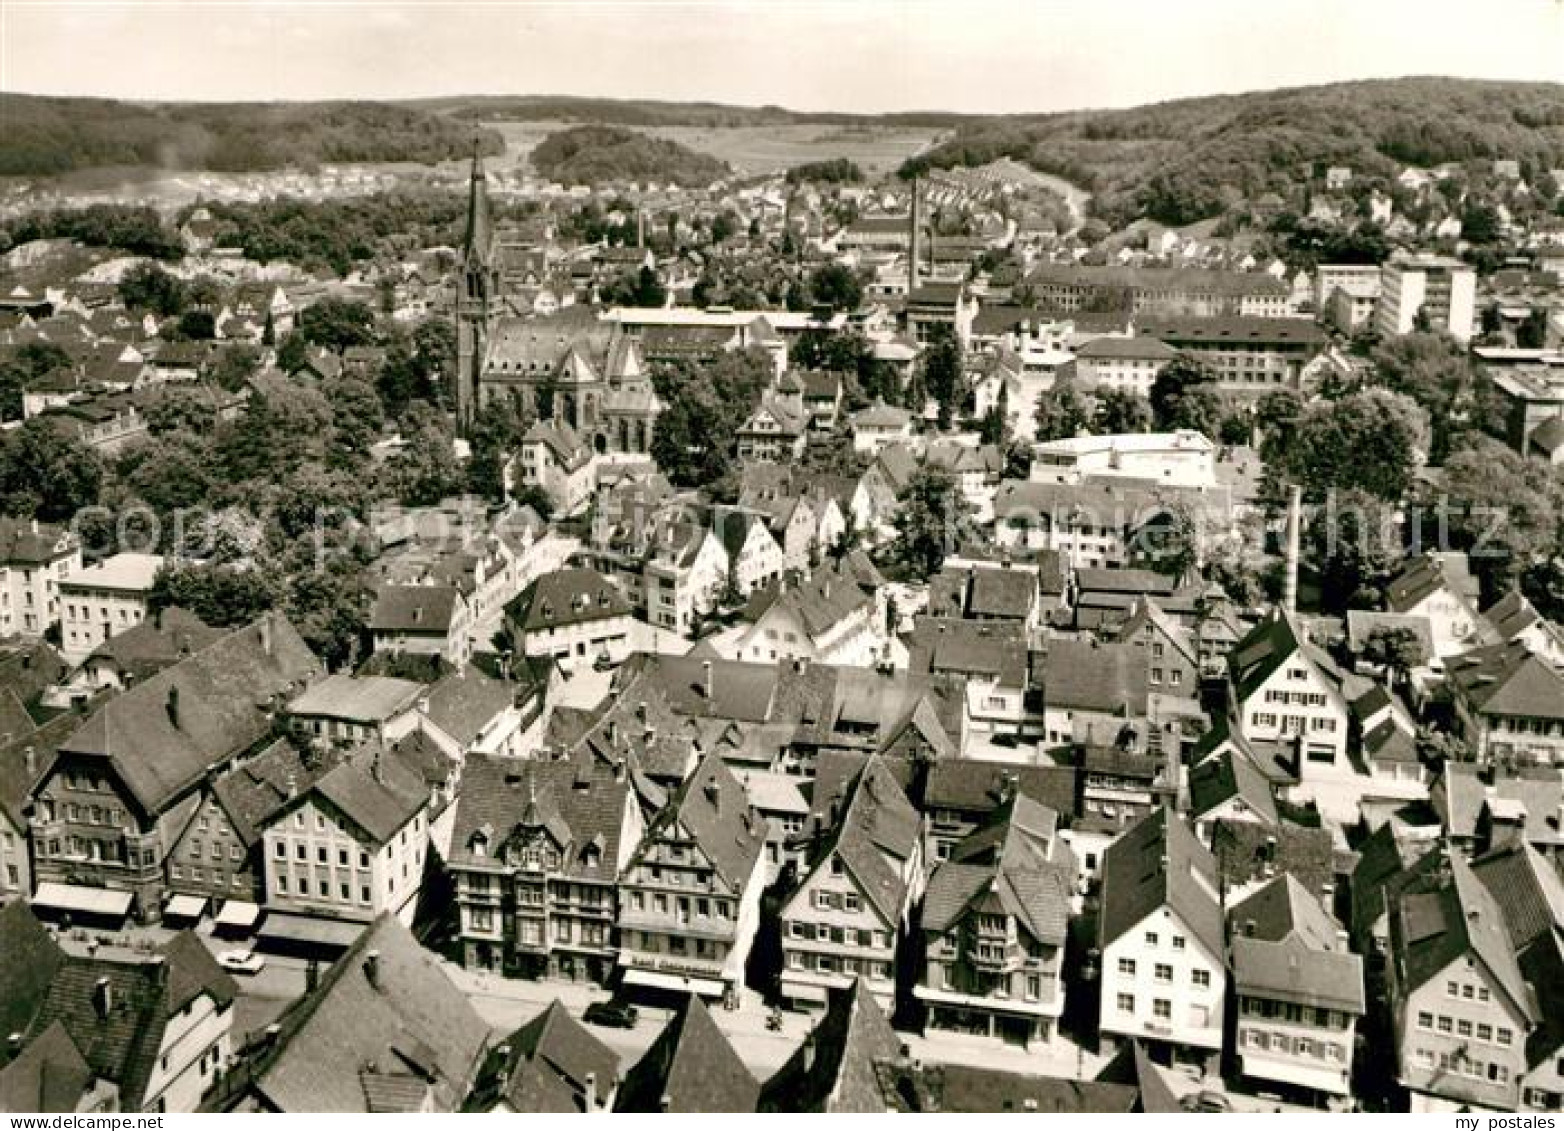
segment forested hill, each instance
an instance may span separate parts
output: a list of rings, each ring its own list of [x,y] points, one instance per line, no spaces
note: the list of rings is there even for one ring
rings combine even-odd
[[[41,97],[0,93],[0,175],[49,175],[107,166],[136,166],[240,172],[263,171],[287,167],[310,168],[323,163],[402,162],[430,163],[470,154],[476,137],[487,155],[503,152],[503,138],[489,129],[420,108],[383,103],[345,102],[256,104],[140,104],[98,99]]]
[[[569,128],[549,135],[533,151],[530,159],[540,174],[560,183],[594,185],[619,181],[647,181],[670,182],[686,186],[704,186],[725,176],[730,171],[726,163],[667,139],[655,137],[614,126],[588,125]]]
[[[471,120],[557,122],[644,127],[690,127],[713,128],[795,125],[874,125],[941,129],[984,119],[985,115],[935,111],[912,111],[882,114],[818,111],[798,111],[776,106],[747,106],[708,102],[672,102],[652,100],[532,95],[451,97],[410,102],[406,105],[432,109]]]
[[[1092,189],[1095,209],[1112,223],[1146,215],[1174,225],[1218,215],[1232,199],[1288,189],[1316,165],[1341,164],[1367,175],[1391,175],[1402,165],[1428,166],[1471,159],[1514,158],[1533,168],[1564,168],[1564,85],[1408,77],[1176,101],[1117,111],[1083,111],[1023,118],[997,118],[959,126],[952,137],[905,168],[980,164],[1008,155]]]

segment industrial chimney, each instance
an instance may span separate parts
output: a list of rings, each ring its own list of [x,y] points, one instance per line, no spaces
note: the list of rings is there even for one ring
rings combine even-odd
[[[909,262],[908,285],[909,294],[919,286],[921,229],[920,182],[915,176],[911,182],[911,200],[909,220],[910,227],[908,256]]]
[[[1301,488],[1295,485],[1291,488],[1287,522],[1285,571],[1283,597],[1283,607],[1289,615],[1296,614],[1301,533]]]

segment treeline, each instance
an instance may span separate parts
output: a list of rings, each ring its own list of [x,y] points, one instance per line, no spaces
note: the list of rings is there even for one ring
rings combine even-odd
[[[52,175],[99,167],[130,166],[246,172],[295,167],[309,170],[323,163],[412,162],[429,164],[470,154],[476,142],[487,156],[504,152],[503,140],[496,132],[410,106],[362,102],[270,104],[191,104],[135,105],[118,101],[0,94],[0,175]]]
[[[929,166],[980,165],[1006,155],[1094,190],[1093,210],[1113,224],[1145,215],[1169,224],[1183,224],[1218,215],[1236,201],[1272,191],[1282,193],[1324,165],[1350,165],[1360,175],[1389,176],[1402,164],[1424,166],[1499,158],[1518,159],[1530,171],[1564,165],[1564,85],[1418,78],[1353,83],[1179,101],[1120,111],[1077,112],[1026,119],[991,120],[958,128],[952,138],[908,163],[905,173]]]
[[[177,260],[183,256],[183,246],[176,232],[164,224],[157,212],[150,207],[98,204],[79,209],[54,210],[27,214],[9,223],[4,231],[9,238],[9,245],[18,245],[38,239],[63,238],[76,240],[88,246],[114,248],[163,260]]]
[[[789,169],[786,175],[786,181],[790,184],[799,184],[813,182],[837,184],[844,183],[860,183],[865,179],[862,170],[854,161],[844,157],[805,163]]]
[[[407,105],[444,112],[461,119],[489,121],[560,121],[640,127],[692,127],[715,128],[780,125],[849,125],[948,128],[978,120],[977,115],[922,111],[871,115],[847,113],[795,111],[772,105],[757,107],[704,102],[677,102],[558,96],[459,97],[412,102]]]
[[[723,162],[667,139],[659,138],[613,126],[590,125],[575,127],[549,135],[532,153],[531,161],[540,174],[560,183],[594,185],[622,181],[656,181],[696,187],[705,186],[729,174],[729,167]]]

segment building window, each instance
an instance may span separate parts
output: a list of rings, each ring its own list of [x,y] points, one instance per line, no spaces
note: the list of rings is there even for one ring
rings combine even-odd
[[[1122,957],[1118,960],[1118,971],[1121,975],[1130,976],[1134,976],[1136,972],[1136,963],[1134,959]]]
[[[1153,1006],[1153,1010],[1154,1016],[1160,1019],[1166,1020],[1171,1018],[1171,1002],[1165,999],[1154,999]]]
[[[1119,1012],[1124,1013],[1133,1013],[1135,1009],[1135,1000],[1133,994],[1123,993],[1117,994],[1117,1007]]]
[[[1155,964],[1154,973],[1155,980],[1160,983],[1171,983],[1174,970],[1170,964],[1165,964],[1159,963]]]
[[[1197,969],[1192,971],[1192,982],[1195,987],[1200,988],[1209,988],[1211,980],[1210,971],[1202,969]]]
[[[1156,947],[1159,942],[1159,937],[1157,933],[1149,931],[1145,933],[1145,944],[1150,947]]]
[[[1178,935],[1173,935],[1171,939],[1171,943],[1173,951],[1184,951],[1186,944],[1186,940],[1184,936]]]
[[[1428,1011],[1419,1011],[1417,1018],[1417,1028],[1424,1030],[1431,1030],[1433,1027],[1433,1014]]]

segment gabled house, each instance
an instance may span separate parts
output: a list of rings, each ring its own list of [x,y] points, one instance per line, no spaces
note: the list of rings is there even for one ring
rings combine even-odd
[[[1063,1011],[1064,992],[1061,974],[1076,871],[1073,856],[1058,834],[1058,813],[1016,792],[977,830],[960,843],[930,877],[921,919],[927,971],[914,993],[928,1007],[929,1026],[969,1032],[982,1029],[1026,1043],[1049,1038]]]
[[[1052,746],[1080,742],[1095,745],[1116,745],[1127,732],[1132,737],[1144,728],[1148,705],[1147,670],[1141,653],[1132,645],[1060,637],[1048,640],[1042,667],[1044,719],[1047,740]]]
[[[1482,613],[1499,642],[1508,643],[1519,639],[1535,654],[1557,667],[1564,667],[1564,629],[1543,617],[1519,590],[1515,588]]]
[[[734,658],[755,662],[789,659],[865,667],[883,660],[886,641],[881,593],[884,581],[865,554],[856,552],[838,561],[828,561],[809,575],[795,579],[789,575],[753,591],[740,616],[741,626],[733,646]]]
[[[641,575],[647,619],[653,624],[684,634],[692,634],[700,620],[716,608],[727,586],[730,568],[727,551],[717,534],[701,524],[666,516],[655,521]]]
[[[787,564],[785,551],[771,531],[765,515],[737,507],[713,507],[710,517],[711,527],[723,546],[728,560],[728,587],[741,596],[747,596],[757,588],[780,577]]]
[[[1351,1095],[1356,1025],[1367,1009],[1362,958],[1348,949],[1346,934],[1314,896],[1290,874],[1282,874],[1232,908],[1230,953],[1236,1020],[1234,1043],[1242,1075],[1265,1086],[1275,1083],[1307,1089],[1331,1098]]]
[[[895,1003],[895,953],[923,887],[921,819],[882,760],[871,756],[844,789],[827,801],[824,819],[805,835],[811,838],[799,884],[780,910],[783,959],[781,995],[805,1010],[825,1005],[828,989],[850,987],[856,980],[888,1007]]]
[[[811,421],[802,401],[802,386],[792,374],[785,374],[779,379],[777,392],[765,396],[737,430],[738,452],[740,460],[762,462],[786,462],[801,458],[806,444]]]
[[[105,888],[121,894],[121,914],[135,902],[142,917],[156,915],[165,891],[167,854],[198,804],[203,781],[270,741],[283,699],[320,674],[320,664],[285,617],[269,613],[103,704],[60,744],[33,789],[30,831],[36,879],[67,887]]]
[[[1533,653],[1522,639],[1481,648],[1451,658],[1445,667],[1459,733],[1481,761],[1494,763],[1564,765],[1564,673]]]
[[[229,1064],[237,987],[196,936],[186,931],[173,936],[152,955],[117,958],[66,954],[23,903],[0,907],[0,940],[7,958],[0,975],[9,1038],[5,1053],[0,1055],[0,1089],[20,1088],[31,1076],[30,1091],[49,1103],[6,1110],[107,1110],[133,1112],[194,1112]]]
[[[533,425],[523,437],[519,448],[520,462],[519,486],[539,489],[548,497],[558,515],[574,514],[590,499],[595,485],[595,469],[592,450],[568,424],[539,422]]]
[[[1277,608],[1237,644],[1229,656],[1229,700],[1238,732],[1253,746],[1263,746],[1277,753],[1280,761],[1291,761],[1299,778],[1312,776],[1322,770],[1339,774],[1352,772],[1347,755],[1350,726],[1350,707],[1342,689],[1343,675],[1327,654],[1308,639],[1291,615]]]
[[[1520,967],[1500,905],[1469,864],[1458,855],[1440,851],[1388,895],[1388,951],[1385,976],[1395,1039],[1399,1082],[1410,1091],[1412,1112],[1476,1109],[1513,1112],[1519,1105],[1521,1082],[1527,1071],[1526,1042],[1539,1017],[1538,1004]]]
[[[1134,1038],[1181,1061],[1208,1065],[1223,1049],[1223,1006],[1226,992],[1227,970],[1216,864],[1212,856],[1177,815],[1165,807],[1148,816],[1112,844],[1103,855],[1098,942],[1101,958],[1101,1033],[1112,1043]]]
[[[1477,579],[1470,574],[1465,553],[1427,553],[1411,561],[1388,585],[1386,593],[1387,609],[1396,614],[1427,617],[1430,625],[1435,658],[1441,661],[1480,644],[1490,643],[1488,626],[1478,612],[1479,589]]]
[[[475,754],[466,761],[447,866],[455,885],[463,963],[466,967],[601,982],[612,972],[616,954],[612,939],[617,879],[644,832],[641,811],[624,771],[583,748],[565,760],[541,761]]]
[[[430,835],[431,790],[421,770],[404,757],[399,747],[387,747],[377,738],[354,751],[277,808],[261,828],[265,874],[264,902],[276,918],[278,914],[368,921],[388,912],[410,925],[422,887]]]
[[[876,455],[889,445],[910,444],[914,436],[914,414],[908,410],[878,400],[875,404],[854,414],[850,417],[854,450],[861,454]]]
[[[765,867],[765,823],[750,805],[742,787],[716,754],[708,754],[654,815],[620,874],[618,919],[620,974],[625,985],[672,990],[736,1001],[758,922]]]
[[[629,654],[632,613],[630,605],[614,584],[596,570],[572,567],[545,574],[533,582],[505,608],[505,621],[517,650],[525,656],[549,656],[567,669],[603,662],[619,663]]]
[[[1128,616],[1118,627],[1112,638],[1135,646],[1145,657],[1147,690],[1151,692],[1193,697],[1198,695],[1201,669],[1198,647],[1191,633],[1164,612],[1154,601],[1140,598],[1132,606]]]
[[[471,613],[459,587],[446,584],[391,584],[376,586],[368,624],[374,653],[395,656],[437,656],[458,667],[466,663],[471,655]]]

